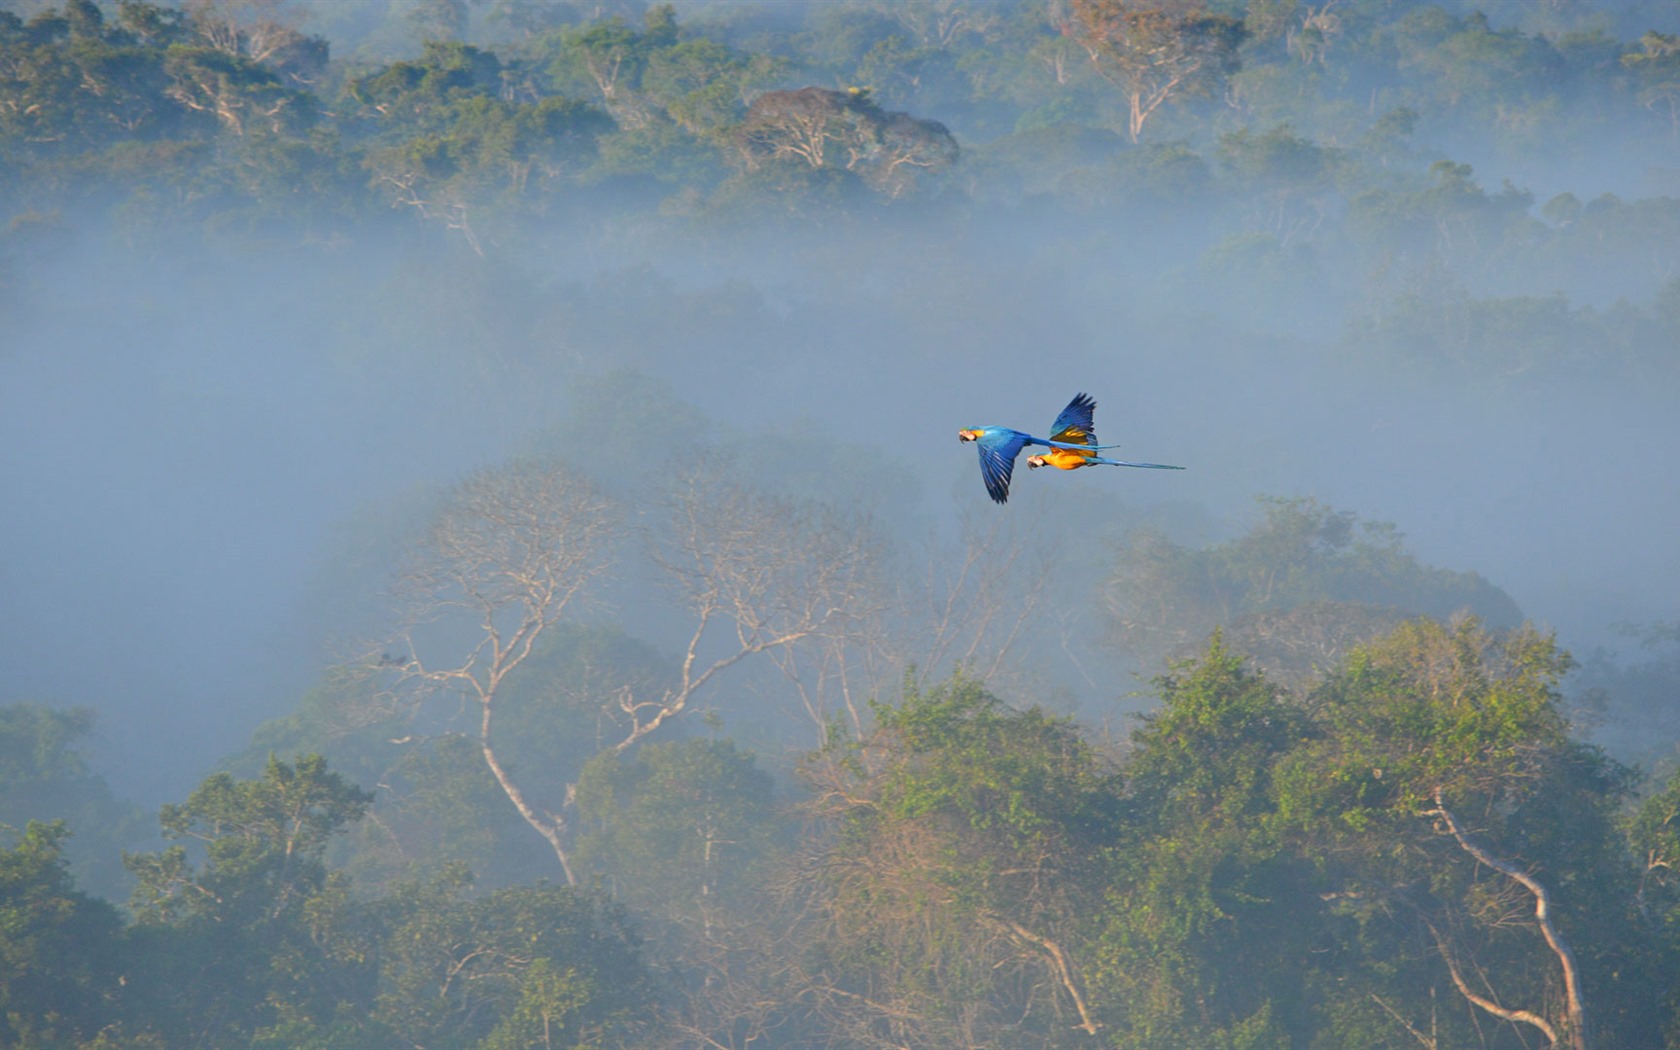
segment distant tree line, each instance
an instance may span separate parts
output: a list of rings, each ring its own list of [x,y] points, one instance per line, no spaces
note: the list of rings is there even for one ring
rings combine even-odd
[[[0,15],[0,288],[29,279],[17,260],[55,230],[106,217],[129,246],[188,235],[321,250],[421,223],[475,254],[531,252],[554,224],[595,222],[706,236],[776,222],[866,225],[887,215],[946,223],[953,232],[1047,200],[1085,221],[1115,222],[1134,243],[1191,241],[1195,280],[1231,290],[1225,300],[1278,320],[1335,306],[1345,317],[1346,349],[1405,367],[1527,377],[1554,372],[1672,378],[1680,299],[1680,206],[1661,192],[1636,200],[1561,192],[1540,203],[1518,185],[1489,190],[1453,154],[1467,149],[1537,168],[1613,153],[1624,170],[1674,168],[1680,45],[1657,29],[1626,41],[1608,35],[1593,4],[1547,5],[1560,29],[1499,28],[1472,8],[1377,3],[1170,5],[1093,0],[1058,3],[813,4],[800,21],[723,8],[685,25],[668,5],[418,4],[336,49],[304,16],[334,29],[330,8],[205,0],[180,6],[77,1]],[[377,56],[409,39],[408,57]]]

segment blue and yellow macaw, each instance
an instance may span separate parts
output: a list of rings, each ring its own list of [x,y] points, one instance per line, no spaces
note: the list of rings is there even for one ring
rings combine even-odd
[[[958,430],[961,442],[976,442],[983,477],[988,493],[995,502],[1006,503],[1014,462],[1020,451],[1029,444],[1049,447],[1053,454],[1065,454],[1077,458],[1094,457],[1097,450],[1108,447],[1096,445],[1093,426],[1094,400],[1088,394],[1078,393],[1053,423],[1053,437],[1047,440],[1007,427],[991,426]]]
[[[1113,460],[1095,455],[1097,450],[1116,446],[1101,446],[1097,444],[1092,420],[1095,406],[1094,400],[1080,393],[1056,420],[1050,451],[1029,457],[1027,461],[1030,470],[1047,465],[1068,471],[1091,465],[1108,465],[1152,469],[1183,470],[1181,466],[1152,463]]]

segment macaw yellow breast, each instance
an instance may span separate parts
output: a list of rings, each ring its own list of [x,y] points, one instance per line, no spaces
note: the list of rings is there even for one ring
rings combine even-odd
[[[1037,458],[1041,459],[1044,465],[1056,467],[1065,470],[1071,470],[1088,465],[1090,461],[1095,455],[1095,451],[1086,451],[1057,448],[1050,448]]]

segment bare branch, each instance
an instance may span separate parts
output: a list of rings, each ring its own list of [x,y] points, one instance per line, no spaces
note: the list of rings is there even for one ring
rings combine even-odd
[[[992,920],[1001,924],[1015,937],[1040,947],[1051,959],[1061,984],[1072,1000],[1081,1019],[1081,1024],[1076,1027],[1094,1036],[1101,1026],[1092,1019],[1085,1002],[1074,980],[1073,972],[1064,949],[1052,939],[1035,934],[1013,921],[999,916],[989,916]]]
[[[1535,918],[1547,943],[1563,969],[1568,1019],[1566,1028],[1573,1050],[1588,1050],[1586,1009],[1582,996],[1577,962],[1571,949],[1553,921],[1551,894],[1541,882],[1511,863],[1494,856],[1467,836],[1457,819],[1444,805],[1442,788],[1437,787],[1434,792],[1435,807],[1423,815],[1438,817],[1463,849],[1478,861],[1517,882],[1533,895]],[[1489,1012],[1510,1020],[1520,1020],[1542,1028],[1555,1045],[1558,1037],[1550,1024],[1525,1011],[1506,1011],[1475,997],[1467,990],[1445,945],[1437,936],[1456,983],[1467,998]]]
[[[408,608],[401,639],[410,654],[398,673],[409,688],[423,694],[440,689],[453,689],[480,705],[478,742],[487,766],[515,809],[552,847],[569,884],[574,881],[564,840],[565,819],[533,805],[497,758],[492,733],[495,704],[508,677],[527,660],[545,630],[557,622],[588,587],[608,571],[619,522],[615,508],[585,480],[556,465],[520,464],[475,475],[458,487],[415,552],[397,588]],[[429,637],[451,629],[475,631],[478,641],[437,667],[423,661],[414,631],[422,624],[432,625]]]
[[[681,480],[667,507],[667,524],[654,555],[692,617],[693,627],[683,653],[678,681],[653,700],[621,695],[619,707],[631,716],[631,727],[614,749],[620,753],[687,710],[694,696],[717,676],[752,655],[769,652],[785,653],[800,643],[841,639],[868,581],[876,542],[869,525],[820,507],[773,498],[727,481],[719,470],[708,465]],[[726,632],[729,640],[718,650],[715,636]]]
[[[1426,923],[1435,939],[1440,953],[1447,965],[1452,980],[1465,999],[1486,1012],[1509,1022],[1529,1024],[1540,1030],[1546,1037],[1550,1045],[1557,1046],[1557,1033],[1552,1024],[1543,1017],[1526,1010],[1505,1008],[1496,1002],[1473,991],[1464,978],[1453,951],[1440,931],[1426,919]]]
[[[1433,1034],[1426,1035],[1418,1029],[1381,997],[1372,992],[1371,998],[1402,1026],[1428,1050],[1438,1050],[1438,1040]]]

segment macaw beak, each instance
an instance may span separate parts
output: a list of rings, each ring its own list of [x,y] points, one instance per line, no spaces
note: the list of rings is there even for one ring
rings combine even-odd
[[[1044,460],[1042,456],[1035,456],[1028,457],[1027,462],[1029,469],[1036,469],[1044,465]]]
[[[978,431],[967,429],[961,429],[958,433],[960,443],[970,442],[975,440],[979,437]]]

